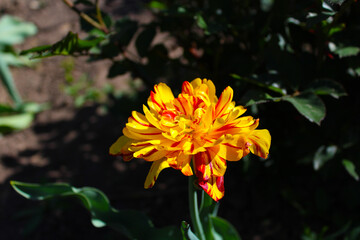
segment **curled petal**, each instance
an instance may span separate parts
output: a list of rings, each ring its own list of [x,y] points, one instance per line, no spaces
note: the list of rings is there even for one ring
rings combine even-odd
[[[263,130],[254,130],[248,137],[249,140],[251,145],[249,147],[250,151],[254,154],[263,158],[267,158],[269,151],[269,150],[271,143],[271,137],[269,131],[265,129],[261,129]]]
[[[222,198],[223,198],[225,190],[224,189],[224,177],[222,176],[220,177],[212,176],[209,180],[205,181],[201,181],[199,180],[198,184],[214,201],[218,201]]]
[[[151,166],[150,170],[147,176],[144,184],[144,188],[150,188],[154,185],[157,178],[160,172],[164,169],[170,167],[170,166],[167,161],[166,158],[163,158],[163,159],[153,162]]]
[[[117,139],[117,141],[113,144],[111,146],[109,150],[109,153],[112,155],[120,155],[123,157],[124,161],[128,161],[132,159],[133,157],[133,152],[129,151],[129,147],[130,147],[133,141],[133,140],[125,136],[121,136],[121,137]]]

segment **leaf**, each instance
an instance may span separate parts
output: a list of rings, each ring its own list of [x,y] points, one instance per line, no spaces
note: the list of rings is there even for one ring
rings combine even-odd
[[[319,170],[325,163],[334,157],[336,153],[338,148],[334,145],[327,146],[321,145],[317,150],[314,155],[313,162],[313,166],[315,170]]]
[[[210,218],[212,223],[214,232],[216,232],[213,234],[215,240],[241,240],[241,238],[237,232],[233,225],[226,220],[222,218],[214,216],[211,216]]]
[[[261,0],[260,3],[261,10],[266,12],[270,11],[274,3],[274,0]]]
[[[337,99],[342,96],[346,96],[347,94],[345,91],[344,87],[339,83],[333,80],[327,79],[321,79],[314,81],[309,87],[315,94],[320,95],[330,95],[335,98]]]
[[[345,168],[350,175],[357,181],[359,180],[359,176],[356,171],[355,165],[351,161],[347,160],[343,160],[342,162]]]
[[[335,53],[341,58],[347,57],[354,56],[358,55],[360,52],[360,48],[355,46],[344,46],[346,47],[341,47],[336,49],[334,52]]]
[[[183,240],[199,240],[199,239],[192,231],[189,224],[187,222],[183,221],[181,225],[181,230],[183,238]]]
[[[21,66],[30,66],[34,64],[34,61],[31,61],[29,58],[29,56],[18,56],[14,54],[10,53],[1,53],[1,56],[3,60],[7,65],[12,66],[20,67]]]
[[[101,42],[105,38],[100,37],[90,40],[82,40],[78,38],[78,35],[71,32],[69,32],[65,38],[56,43],[52,45],[46,45],[33,48],[23,51],[20,54],[22,55],[31,53],[32,54],[31,58],[42,58],[60,55],[68,56],[67,55],[81,54],[89,50],[94,47]]]
[[[140,33],[136,40],[135,44],[138,54],[142,57],[144,57],[146,54],[154,38],[156,33],[156,29],[153,27],[149,27]]]
[[[20,130],[28,128],[31,124],[34,118],[34,115],[30,113],[16,113],[18,114],[6,115],[0,115],[0,132],[2,132],[1,129],[16,130]]]
[[[12,75],[9,68],[7,64],[1,55],[0,56],[0,79],[4,85],[8,93],[11,97],[15,104],[18,106],[22,104],[22,99],[16,88]]]
[[[319,125],[324,118],[325,116],[325,106],[321,99],[318,96],[313,93],[309,92],[305,92],[295,96],[288,96],[281,98],[284,100],[289,102],[304,116],[311,122],[314,122]]]
[[[199,12],[196,16],[195,14],[195,19],[198,26],[199,27],[204,30],[207,30],[207,26],[208,28],[207,24],[204,19]]]
[[[7,15],[4,15],[0,20],[0,45],[2,44],[7,45],[11,45],[18,44],[23,42],[25,38],[35,34],[37,32],[37,28],[34,24],[22,21],[18,18]]]
[[[105,194],[98,189],[89,187],[77,188],[71,186],[65,183],[43,184],[34,184],[11,181],[12,187],[21,195],[28,199],[43,200],[58,197],[74,197],[80,200],[82,205],[91,213],[91,222],[96,227],[101,227],[108,226],[118,231],[130,239],[147,240],[170,239],[181,239],[181,232],[173,226],[162,228],[155,228],[150,220],[147,216],[140,212],[132,210],[117,210],[113,208]]]
[[[150,8],[160,10],[165,10],[167,8],[165,3],[158,1],[152,0],[154,1],[151,1],[148,5]]]

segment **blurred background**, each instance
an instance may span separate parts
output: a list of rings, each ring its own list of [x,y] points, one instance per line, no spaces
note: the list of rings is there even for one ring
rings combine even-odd
[[[119,137],[132,110],[141,111],[154,84],[165,81],[171,87],[175,95],[181,92],[181,83],[198,77],[211,79],[216,84],[218,97],[226,86],[234,88],[234,102],[247,107],[246,114],[260,119],[260,129],[267,128],[273,137],[269,158],[265,160],[250,155],[237,162],[229,162],[225,178],[226,193],[220,204],[219,215],[232,223],[244,240],[286,240],[290,239],[313,240],[360,240],[360,192],[359,175],[360,98],[357,87],[360,74],[360,3],[355,0],[252,0],[116,0],[77,0],[0,0],[0,226],[2,239],[73,239],[77,237],[92,239],[123,239],[109,228],[96,228],[91,225],[89,213],[70,199],[66,201],[53,200],[38,202],[26,200],[15,192],[9,184],[10,180],[38,183],[67,182],[77,187],[90,186],[98,188],[106,194],[115,208],[122,209],[130,208],[145,212],[153,221],[155,226],[180,225],[181,220],[190,221],[187,202],[187,178],[178,171],[168,169],[162,172],[154,187],[148,190],[142,188],[150,164],[138,159],[124,163],[121,158],[108,156],[108,147]]]

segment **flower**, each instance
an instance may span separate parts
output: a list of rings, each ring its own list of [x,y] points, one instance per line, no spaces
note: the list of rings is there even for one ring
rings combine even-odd
[[[190,83],[185,81],[182,86],[182,91],[176,99],[171,90],[165,83],[156,84],[147,101],[148,107],[143,105],[144,114],[133,111],[123,131],[123,135],[110,148],[110,155],[121,155],[126,162],[134,158],[141,158],[152,163],[150,170],[145,181],[144,187],[149,188],[153,186],[159,174],[163,169],[171,167],[180,170],[185,176],[192,176],[194,169],[200,187],[216,201],[224,197],[224,176],[227,166],[227,161],[237,161],[251,152],[263,158],[267,158],[270,146],[271,139],[268,129],[258,130],[259,120],[249,116],[239,117],[247,110],[242,106],[236,106],[233,100],[233,91],[231,87],[227,87],[217,99],[215,86],[211,80],[197,78]]]

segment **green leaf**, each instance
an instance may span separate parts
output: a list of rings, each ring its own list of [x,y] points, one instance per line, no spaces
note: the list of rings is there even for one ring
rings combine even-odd
[[[33,35],[37,32],[37,28],[34,24],[22,21],[18,18],[7,15],[4,15],[0,20],[0,46],[1,44],[8,45],[12,45],[22,43],[26,37]]]
[[[343,160],[342,162],[345,168],[350,175],[357,181],[359,180],[359,176],[356,171],[355,165],[351,161],[347,160]]]
[[[32,66],[34,63],[34,61],[31,61],[29,58],[29,56],[18,56],[12,53],[1,53],[1,56],[3,60],[7,65],[12,66],[20,67],[21,66]]]
[[[214,216],[212,216],[210,217],[213,227],[213,235],[215,240],[241,240],[241,238],[237,232],[233,225],[226,220],[222,218]]]
[[[345,91],[344,87],[339,83],[333,80],[327,79],[321,79],[314,81],[309,87],[315,94],[320,95],[330,95],[335,98],[337,99],[342,96],[346,96],[347,94]]]
[[[347,57],[354,56],[358,55],[360,52],[360,48],[355,46],[344,46],[346,47],[341,47],[337,48],[334,52],[336,54],[341,58]]]
[[[151,1],[148,5],[150,8],[159,10],[163,10],[167,9],[166,4],[162,2],[153,0],[154,1]]]
[[[202,14],[197,14],[195,17],[196,22],[198,26],[199,27],[204,30],[207,30],[208,27],[207,24],[204,19],[201,15]]]
[[[136,40],[135,44],[138,54],[142,57],[144,57],[146,54],[155,36],[156,32],[156,31],[155,27],[151,27],[153,26],[146,28],[145,30],[140,33]]]
[[[44,184],[33,184],[11,181],[12,187],[21,195],[28,199],[41,200],[58,197],[74,197],[80,200],[82,205],[91,213],[91,222],[96,227],[101,227],[108,226],[118,231],[130,239],[147,240],[170,239],[181,239],[181,231],[173,226],[162,228],[155,228],[150,220],[147,216],[140,212],[132,210],[117,210],[113,208],[105,194],[98,189],[89,187],[76,188],[64,183]]]
[[[0,79],[4,85],[8,93],[9,94],[16,105],[17,106],[21,105],[22,103],[22,99],[18,92],[16,87],[11,73],[9,68],[7,64],[1,55],[0,56]]]
[[[100,37],[90,40],[82,40],[78,38],[78,35],[71,32],[69,32],[65,38],[58,42],[52,45],[46,45],[33,48],[23,51],[19,54],[22,54],[20,55],[32,53],[32,58],[42,58],[60,55],[64,55],[65,56],[69,55],[82,54],[98,44],[105,38]]]
[[[313,93],[309,92],[305,92],[295,96],[289,96],[283,97],[283,100],[290,102],[297,110],[311,122],[314,122],[319,125],[324,118],[325,116],[325,106],[321,99],[318,96]]]
[[[319,170],[325,163],[334,157],[336,153],[338,148],[334,145],[326,146],[323,145],[318,148],[314,155],[313,162],[313,166],[315,170]]]
[[[31,124],[34,118],[34,115],[31,113],[16,113],[18,114],[6,115],[0,115],[0,132],[2,132],[1,128],[2,129],[15,130],[20,130],[28,128]]]
[[[260,3],[261,10],[266,12],[270,11],[274,3],[274,0],[261,0]]]
[[[188,222],[183,221],[181,225],[181,230],[183,238],[183,240],[199,240],[199,239],[192,231],[190,227],[190,224],[186,223]]]

